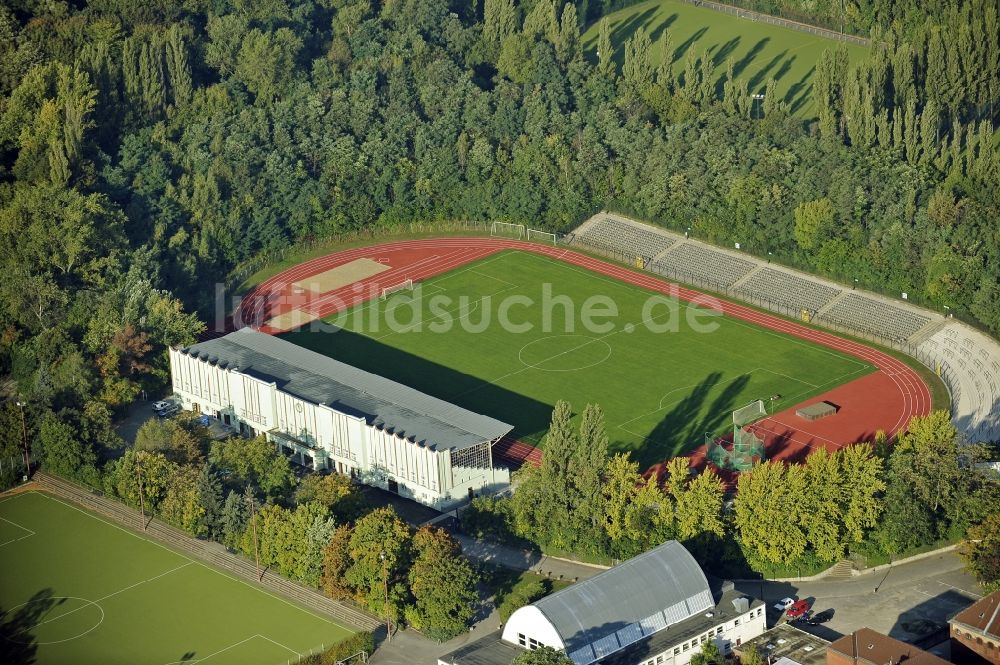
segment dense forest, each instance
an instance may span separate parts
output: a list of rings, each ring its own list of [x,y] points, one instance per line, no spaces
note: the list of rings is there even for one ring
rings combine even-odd
[[[597,50],[584,52],[580,34],[587,21],[617,4],[498,0],[466,4],[444,0],[153,0],[10,0],[0,7],[0,326],[1,458],[20,454],[22,413],[36,459],[46,463],[98,464],[102,449],[118,443],[110,424],[118,411],[139,394],[164,387],[166,346],[193,341],[205,328],[195,313],[210,313],[215,289],[236,266],[263,251],[344,232],[425,220],[504,219],[565,231],[603,206],[615,208],[725,244],[740,240],[744,247],[825,274],[850,276],[973,317],[995,333],[1000,329],[1000,161],[995,141],[1000,50],[996,3],[988,0],[936,3],[848,2],[854,27],[873,34],[871,57],[854,67],[833,42],[817,64],[811,85],[819,117],[802,121],[775,96],[750,88],[731,63],[721,79],[712,75],[712,55],[684,36],[659,35],[672,59],[654,64],[647,33],[615,34],[603,23]],[[781,5],[827,18],[833,2],[786,1]]]

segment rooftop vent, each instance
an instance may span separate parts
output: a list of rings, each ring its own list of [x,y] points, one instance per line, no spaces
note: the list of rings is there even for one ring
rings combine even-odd
[[[749,601],[746,597],[742,597],[731,600],[736,612],[743,613],[749,610]]]
[[[721,589],[723,593],[729,592],[735,589],[734,581],[726,580],[722,582]]]

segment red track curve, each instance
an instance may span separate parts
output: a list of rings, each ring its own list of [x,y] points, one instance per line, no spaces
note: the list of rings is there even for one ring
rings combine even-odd
[[[272,317],[296,307],[323,318],[379,295],[381,287],[396,284],[405,279],[423,280],[505,249],[516,249],[546,256],[653,291],[720,310],[724,314],[851,355],[875,366],[888,381],[878,387],[898,390],[898,414],[891,427],[882,428],[891,438],[903,429],[913,416],[927,414],[931,408],[931,396],[927,385],[911,367],[887,354],[872,347],[738,304],[714,298],[638,271],[626,268],[567,249],[513,240],[479,237],[457,237],[409,240],[348,249],[304,262],[264,281],[243,298],[236,309],[233,322],[236,327],[251,326],[265,332],[276,333],[265,322]],[[392,268],[366,281],[363,287],[354,285],[316,296],[293,292],[292,284],[341,264],[363,257],[391,260]],[[519,442],[508,442],[505,449],[519,459],[538,459],[537,450]],[[794,427],[774,419],[774,425],[789,428],[782,436],[797,445],[811,447],[805,440],[797,440]],[[843,446],[854,441],[830,442]]]

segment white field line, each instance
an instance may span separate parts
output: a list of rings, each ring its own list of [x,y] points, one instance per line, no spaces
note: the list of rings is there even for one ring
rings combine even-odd
[[[11,539],[0,543],[0,547],[37,535],[36,532],[6,518],[0,517],[1,520],[10,524],[24,531],[28,532],[26,535]]]
[[[32,492],[48,499],[55,501],[105,524],[122,531],[139,540],[144,541],[202,567],[220,576],[241,584],[281,602],[299,611],[338,627],[349,632],[355,632],[350,629],[329,619],[293,603],[262,588],[251,584],[239,578],[225,573],[207,564],[180,553],[154,540],[142,537],[121,526],[117,525],[65,501],[42,492]]]

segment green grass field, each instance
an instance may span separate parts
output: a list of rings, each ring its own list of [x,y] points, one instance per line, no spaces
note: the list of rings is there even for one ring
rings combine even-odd
[[[27,492],[0,499],[0,606],[4,612],[0,637],[0,661],[11,663],[67,664],[204,663],[208,665],[274,665],[297,661],[299,654],[345,639],[350,631],[291,603],[253,587],[53,497],[37,492]]]
[[[642,26],[654,42],[650,61],[656,66],[662,58],[659,40],[663,30],[669,29],[674,49],[673,58],[675,74],[683,71],[688,48],[699,56],[707,50],[716,66],[715,73],[719,78],[725,75],[728,60],[732,58],[737,78],[747,78],[751,92],[763,92],[769,78],[775,79],[776,89],[795,114],[805,118],[815,116],[811,93],[811,78],[820,55],[825,49],[835,47],[837,42],[807,33],[738,17],[676,0],[654,0],[628,7],[608,15],[612,41],[619,64],[624,60],[624,42]],[[599,27],[595,22],[584,34],[583,41],[587,56],[595,61]],[[861,60],[868,53],[866,48],[847,43],[851,63]]]
[[[784,409],[872,371],[872,367],[854,358],[732,318],[713,317],[704,321],[717,327],[713,332],[701,332],[687,320],[694,307],[663,297],[645,312],[652,292],[533,253],[506,251],[418,284],[417,289],[370,302],[327,320],[341,328],[335,331],[304,330],[283,335],[288,340],[516,426],[514,435],[537,444],[546,431],[553,403],[562,398],[571,402],[577,413],[589,402],[597,402],[605,409],[612,449],[632,451],[634,459],[647,465],[701,445],[706,431],[719,432],[728,427],[732,410],[753,400],[782,395],[769,409]],[[608,326],[607,330],[586,329],[581,322],[584,303],[594,295],[605,296],[619,310],[614,318],[594,320]],[[563,295],[573,304],[572,326],[566,326],[565,308],[544,306],[544,285],[549,283],[552,301]],[[532,328],[523,332],[506,329],[497,322],[506,305],[511,323]],[[650,325],[664,326],[672,321],[676,324],[668,331],[651,331]],[[511,295],[534,300],[534,305],[508,299]],[[550,325],[545,326],[546,310],[551,310]],[[435,302],[445,295],[451,303]],[[450,330],[440,331],[450,319]]]

